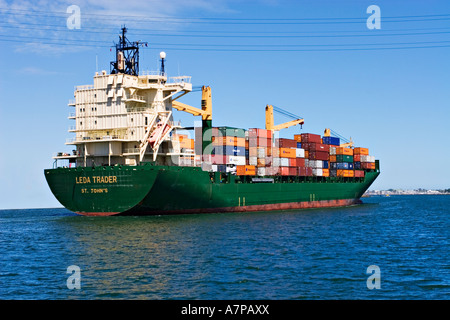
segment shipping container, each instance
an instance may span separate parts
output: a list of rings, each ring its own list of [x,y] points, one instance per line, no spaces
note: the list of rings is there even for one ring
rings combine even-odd
[[[237,167],[236,165],[236,174],[239,175],[256,175],[256,167],[251,165],[246,165],[240,166],[242,165],[238,165]]]
[[[312,170],[313,174],[313,176],[322,176],[322,170],[324,169],[317,169],[313,168]]]
[[[322,176],[327,177],[329,177],[329,169],[322,169]]]
[[[273,160],[272,156],[269,156],[265,157],[265,160],[266,166],[272,166],[273,164]]]
[[[347,162],[336,162],[336,169],[341,170],[348,170],[349,168],[349,163]]]
[[[262,167],[258,167],[257,170],[257,175],[259,176],[263,176],[267,175],[266,170],[268,168]]]
[[[280,167],[280,174],[283,176],[289,176],[290,174],[290,167]]]
[[[327,161],[323,161],[323,168],[325,169],[329,169],[329,162]]]
[[[249,159],[249,165],[253,166],[257,166],[257,162],[258,158],[255,156],[250,156]]]
[[[325,160],[329,160],[329,156],[328,152],[322,151],[309,151],[308,154],[308,158],[314,160],[319,160],[323,161]]]
[[[352,170],[337,170],[337,176],[340,177],[353,177],[354,175],[354,171]]]
[[[271,138],[261,137],[249,137],[249,147],[271,147],[272,145],[272,140]]]
[[[354,154],[365,155],[369,155],[369,151],[368,148],[364,148],[359,147],[355,148],[354,149]]]
[[[280,148],[280,158],[296,158],[296,149],[288,148]]]
[[[362,170],[354,170],[354,177],[363,177],[365,176],[365,172]]]
[[[257,158],[257,166],[260,167],[264,167],[266,165],[265,160],[265,158]]]
[[[361,169],[375,169],[375,163],[373,162],[363,162],[359,163],[361,164]]]
[[[339,146],[340,144],[340,139],[336,137],[332,137],[330,136],[326,137],[326,136],[322,138],[323,143],[329,145]]]
[[[303,147],[305,150],[312,151],[320,151],[329,152],[329,150],[330,146],[325,144],[318,143],[314,143],[310,142],[311,143],[303,143]]]
[[[332,162],[336,162],[336,155],[330,155],[329,157],[329,161]]]
[[[255,137],[268,138],[272,138],[272,131],[270,130],[255,128],[250,128],[248,131],[248,137],[250,138]]]
[[[238,137],[245,138],[246,133],[244,129],[231,127],[224,126],[222,127],[213,127],[212,130],[212,136],[217,137],[227,137],[225,136]]]
[[[361,155],[359,154],[354,154],[353,158],[354,162],[360,162],[361,161],[360,158]]]
[[[305,158],[296,158],[296,167],[305,167]]]
[[[304,158],[305,156],[305,150],[301,148],[297,148],[295,149],[296,151],[296,157],[299,158]]]
[[[301,134],[297,134],[295,135],[294,136],[294,140],[300,143],[302,142],[301,138]]]
[[[279,139],[275,139],[275,146],[281,148],[297,148],[297,141],[296,141],[292,139],[278,138]]]
[[[353,170],[354,169],[354,165],[353,162],[349,162],[348,164],[348,168],[349,170]]]
[[[245,149],[244,147],[230,146],[226,145],[228,146],[215,146],[214,149],[214,154],[217,155],[222,155],[241,156],[245,156]]]
[[[267,155],[267,149],[264,147],[257,147],[257,157],[260,158],[265,158]]]
[[[353,149],[345,147],[336,147],[336,155],[353,155]]]
[[[321,143],[321,136],[316,134],[307,133],[303,133],[302,135],[301,133],[301,141],[302,143],[305,142]]]
[[[301,176],[312,176],[312,168],[308,167],[298,167],[298,175]]]
[[[230,156],[229,155],[227,164],[241,165],[245,165],[246,163],[246,157],[244,156]]]
[[[337,147],[330,146],[329,153],[331,155],[336,155],[336,149]]]
[[[336,162],[353,162],[353,156],[347,155],[340,154],[336,155]]]
[[[301,142],[297,142],[297,148],[302,148],[302,143]]]
[[[329,176],[332,177],[337,177],[337,170],[335,169],[329,169]]]
[[[228,156],[224,155],[210,155],[211,163],[212,164],[227,164],[228,158]]]

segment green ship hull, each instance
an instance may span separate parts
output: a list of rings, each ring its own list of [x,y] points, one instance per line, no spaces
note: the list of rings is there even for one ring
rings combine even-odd
[[[365,178],[280,176],[264,177],[238,176],[216,172],[212,173],[203,171],[197,167],[159,166],[147,163],[137,166],[114,166],[45,169],[44,173],[50,189],[61,204],[68,209],[79,214],[91,216],[124,215],[149,215],[262,211],[345,206],[361,203],[360,198],[380,173],[377,160],[377,169],[365,171]]]

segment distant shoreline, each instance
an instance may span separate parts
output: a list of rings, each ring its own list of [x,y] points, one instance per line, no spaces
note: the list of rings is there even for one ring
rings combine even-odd
[[[450,189],[441,190],[421,189],[410,190],[394,189],[390,189],[386,190],[372,190],[366,191],[363,196],[374,196],[378,195],[380,196],[401,195],[450,195]]]

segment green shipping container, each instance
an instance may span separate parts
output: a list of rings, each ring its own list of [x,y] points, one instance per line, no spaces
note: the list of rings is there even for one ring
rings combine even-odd
[[[246,129],[223,126],[224,127],[217,127],[213,128],[213,135],[216,136],[224,136],[234,137],[245,138],[245,130]]]
[[[353,162],[353,156],[347,155],[336,155],[336,162]]]

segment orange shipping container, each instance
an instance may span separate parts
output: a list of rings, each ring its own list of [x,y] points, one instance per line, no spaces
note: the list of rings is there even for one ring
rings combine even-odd
[[[354,148],[354,154],[357,155],[369,155],[369,151],[368,148],[363,148],[357,147],[359,148]]]
[[[296,151],[295,149],[287,148],[280,148],[280,157],[283,158],[296,158]]]
[[[337,147],[336,150],[336,154],[339,155],[353,155],[353,149],[344,147]]]
[[[330,155],[330,162],[336,162],[336,156],[334,155]]]
[[[298,141],[296,142],[301,142],[301,134],[296,134],[298,135],[294,135],[294,140]]]
[[[340,177],[353,177],[354,175],[354,174],[353,170],[337,170],[337,176]]]
[[[245,138],[239,137],[234,137],[234,145],[240,147],[244,147],[246,146],[246,142]]]
[[[236,174],[239,175],[256,175],[256,167],[251,165],[239,165],[237,166],[236,167]]]
[[[329,169],[322,169],[322,176],[329,177]]]

